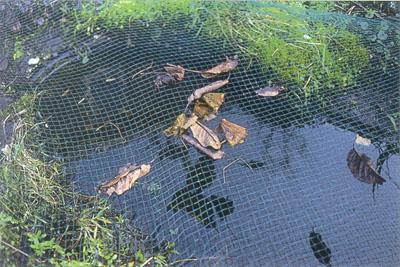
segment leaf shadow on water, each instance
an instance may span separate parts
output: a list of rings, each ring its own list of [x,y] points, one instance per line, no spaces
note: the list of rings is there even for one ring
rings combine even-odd
[[[213,161],[207,157],[201,157],[193,167],[189,166],[188,172],[186,178],[186,185],[175,193],[170,203],[168,204],[167,209],[171,210],[175,213],[179,211],[184,211],[201,223],[207,228],[215,228],[217,224],[216,216],[217,217],[223,220],[234,211],[233,201],[227,198],[214,195],[209,196],[203,195],[203,190],[211,185],[215,178],[216,177],[215,168]]]

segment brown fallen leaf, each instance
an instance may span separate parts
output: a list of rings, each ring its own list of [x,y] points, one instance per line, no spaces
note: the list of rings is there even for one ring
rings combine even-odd
[[[211,147],[217,150],[221,148],[221,144],[217,135],[210,129],[204,125],[199,122],[195,122],[190,128],[191,130],[194,138],[204,147]]]
[[[224,132],[227,142],[232,146],[243,143],[247,135],[247,129],[231,122],[225,119],[222,119],[221,124],[220,122],[219,128]]]
[[[223,151],[219,150],[215,151],[204,147],[193,138],[185,134],[184,133],[181,137],[184,141],[193,146],[211,158],[215,160],[222,159],[225,154]]]
[[[181,66],[177,65],[167,64],[164,68],[168,74],[175,78],[174,79],[178,81],[182,81],[184,79],[185,69]]]
[[[120,169],[118,176],[112,179],[101,184],[98,189],[98,193],[107,194],[105,195],[111,196],[114,192],[118,195],[122,194],[131,188],[136,182],[140,178],[146,175],[150,172],[151,166],[147,164],[135,165],[128,163],[127,165]]]
[[[271,97],[276,96],[282,92],[286,90],[286,88],[282,86],[268,86],[261,89],[254,91],[258,94],[257,95],[265,97]]]
[[[225,62],[222,63],[208,70],[202,72],[202,77],[207,78],[211,78],[216,76],[217,75],[230,72],[231,71],[237,67],[239,63],[237,54],[231,59],[227,57]]]
[[[194,101],[201,98],[203,95],[204,94],[212,92],[217,90],[230,82],[229,81],[228,79],[224,79],[226,80],[222,80],[216,81],[208,85],[195,90],[188,98],[188,103],[186,108]]]
[[[168,137],[173,136],[180,135],[187,131],[191,125],[195,123],[198,119],[199,118],[195,115],[190,116],[192,117],[187,118],[185,114],[183,113],[179,115],[178,115],[174,122],[172,126],[171,126],[165,130],[164,129],[164,134]]]
[[[370,184],[377,184],[382,185],[386,180],[376,172],[372,161],[367,155],[363,154],[359,155],[353,147],[348,154],[347,159],[347,163],[348,167],[355,178],[362,182]]]

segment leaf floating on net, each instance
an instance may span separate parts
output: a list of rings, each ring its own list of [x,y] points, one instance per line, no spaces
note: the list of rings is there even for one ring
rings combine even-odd
[[[164,129],[164,133],[167,137],[180,135],[186,132],[189,128],[191,126],[199,119],[196,115],[192,115],[191,117],[187,118],[185,114],[183,113],[179,115],[178,115],[174,122],[172,126],[171,126],[165,130]]]
[[[209,93],[215,91],[229,83],[229,80],[227,79],[223,80],[216,81],[208,85],[195,90],[188,98],[187,100],[188,102],[187,106],[188,106],[194,101],[201,98],[204,94]]]
[[[190,128],[192,132],[194,138],[204,147],[211,147],[217,150],[221,148],[221,144],[219,139],[217,135],[210,129],[204,125],[198,122],[193,124]]]
[[[286,90],[284,87],[280,86],[270,86],[254,91],[258,94],[257,95],[265,97],[271,97],[279,95],[282,92]]]
[[[222,120],[219,127],[224,132],[225,136],[226,139],[231,146],[235,146],[235,145],[243,143],[247,135],[247,129],[241,126],[231,122],[225,119],[222,119]]]
[[[220,74],[228,73],[237,67],[239,63],[237,54],[231,59],[227,57],[225,62],[222,63],[208,70],[202,72],[202,77],[207,78],[212,78]]]
[[[347,159],[347,163],[348,167],[355,178],[362,182],[370,184],[377,184],[382,185],[386,180],[380,175],[376,171],[373,165],[372,161],[367,155],[363,154],[359,155],[353,147],[348,154]]]
[[[110,196],[114,193],[118,195],[121,195],[128,190],[133,187],[133,186],[138,180],[140,178],[146,175],[150,172],[151,166],[147,164],[137,165],[133,165],[129,163],[119,170],[119,175],[112,179],[104,183],[99,186],[98,193],[106,194],[106,195]]]

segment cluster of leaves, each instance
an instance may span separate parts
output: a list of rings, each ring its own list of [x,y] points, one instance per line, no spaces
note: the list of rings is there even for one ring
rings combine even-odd
[[[145,236],[132,226],[121,216],[111,210],[106,200],[95,197],[81,195],[70,189],[62,171],[61,162],[55,161],[49,163],[39,159],[43,157],[39,146],[27,146],[26,141],[37,131],[32,121],[33,111],[32,105],[34,97],[28,95],[13,105],[13,117],[17,124],[12,144],[5,148],[1,157],[0,174],[0,254],[3,264],[10,266],[19,265],[23,263],[28,265],[47,264],[67,266],[95,266],[120,264],[130,261],[132,266],[140,263],[134,258],[135,248]],[[149,248],[144,255],[165,258],[164,252],[153,255]]]

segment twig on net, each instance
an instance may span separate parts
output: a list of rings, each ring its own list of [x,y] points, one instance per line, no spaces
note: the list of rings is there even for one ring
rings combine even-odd
[[[143,267],[149,264],[149,263],[155,258],[151,257],[147,259],[144,263],[139,266],[142,267]]]
[[[106,126],[108,124],[109,124],[116,128],[122,140],[123,139],[125,141],[126,141],[124,137],[123,136],[121,131],[117,125],[110,121],[108,121],[106,122],[95,130],[98,131],[102,128]]]
[[[239,157],[239,158],[236,159],[227,165],[223,168],[223,175],[224,183],[226,183],[226,170],[235,163],[239,161],[242,161],[248,168],[252,170],[252,172],[254,172],[253,169],[246,161]]]
[[[149,67],[146,68],[141,70],[133,75],[131,78],[133,79],[137,76],[144,73],[146,71],[150,69],[151,67],[152,69],[153,63],[151,63]]]

